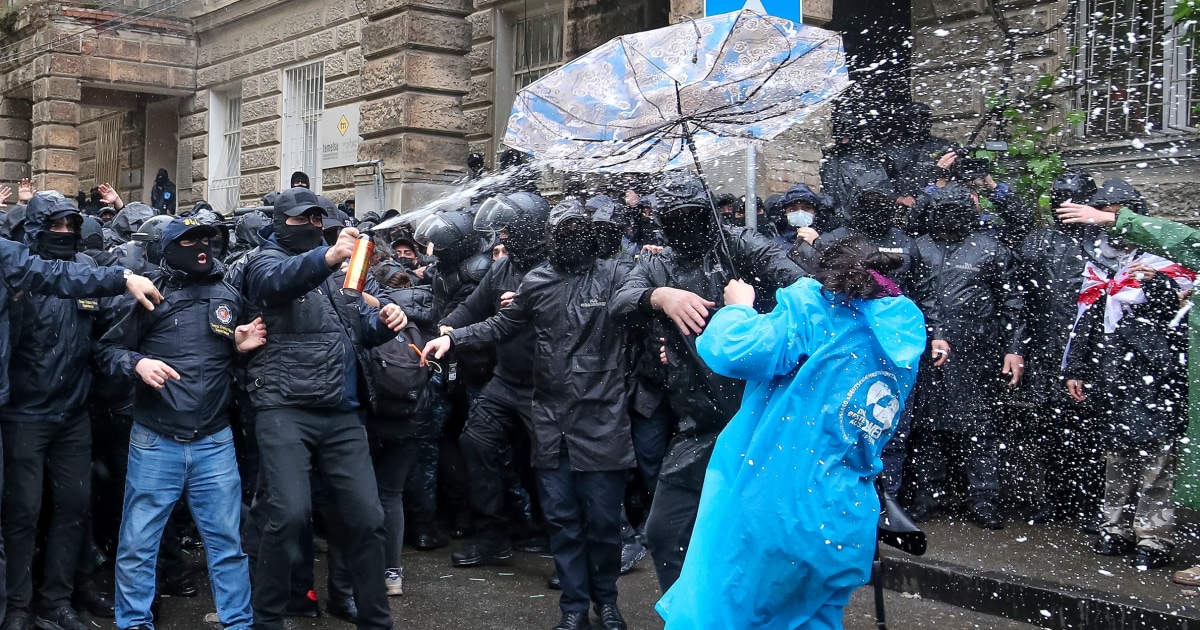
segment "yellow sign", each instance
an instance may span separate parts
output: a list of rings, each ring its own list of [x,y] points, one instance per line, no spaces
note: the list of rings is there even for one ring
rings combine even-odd
[[[345,135],[349,128],[349,121],[344,114],[338,122],[337,128],[341,135]]]

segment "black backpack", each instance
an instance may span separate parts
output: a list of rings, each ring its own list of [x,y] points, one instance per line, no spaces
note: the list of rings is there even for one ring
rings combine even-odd
[[[375,409],[377,416],[394,417],[406,416],[419,410],[425,401],[425,394],[431,375],[431,370],[420,365],[420,355],[409,344],[422,349],[426,340],[412,321],[398,333],[396,337],[369,351],[371,376],[375,384]]]

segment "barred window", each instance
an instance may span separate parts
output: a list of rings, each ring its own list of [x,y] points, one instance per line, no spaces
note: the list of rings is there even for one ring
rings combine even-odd
[[[99,120],[98,125],[96,143],[96,184],[109,184],[115,187],[120,187],[120,125],[122,118],[122,114],[114,114]]]
[[[220,144],[215,155],[217,159],[212,163],[209,186],[209,202],[217,212],[230,216],[240,204],[240,168],[242,112],[242,103],[240,92],[232,93],[216,94],[217,101],[212,109],[210,129],[216,134],[220,134]]]
[[[1088,114],[1083,130],[1085,136],[1105,137],[1136,136],[1194,128],[1197,121],[1196,107],[1200,100],[1195,93],[1192,68],[1196,66],[1196,54],[1192,46],[1180,37],[1182,25],[1171,24],[1175,0],[1081,0],[1088,10],[1080,12],[1080,24],[1076,34],[1078,48],[1077,75],[1085,81],[1077,106]]]
[[[321,170],[320,156],[321,147],[318,135],[319,124],[324,108],[324,79],[323,60],[286,71],[284,113],[283,163],[281,186],[286,189],[291,182],[287,180],[293,171],[302,171],[309,175],[311,188],[315,192],[320,192]]]
[[[562,65],[563,39],[563,16],[561,12],[553,12],[536,16],[524,17],[515,21],[513,29],[515,42],[513,71],[514,77],[514,92],[528,85]]]

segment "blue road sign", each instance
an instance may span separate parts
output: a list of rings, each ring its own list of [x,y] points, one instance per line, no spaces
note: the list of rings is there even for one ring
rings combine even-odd
[[[709,16],[733,12],[746,8],[793,21],[797,24],[801,23],[802,7],[802,0],[705,0],[705,15]]]

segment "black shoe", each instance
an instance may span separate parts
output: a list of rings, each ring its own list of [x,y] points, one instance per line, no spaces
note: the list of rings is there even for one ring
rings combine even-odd
[[[547,588],[550,590],[554,590],[561,591],[562,589],[561,582],[556,571],[547,578]]]
[[[112,598],[101,592],[90,579],[77,580],[75,592],[72,599],[72,605],[77,610],[83,610],[93,617],[114,618],[114,603]]]
[[[997,508],[993,503],[986,501],[981,501],[971,506],[968,511],[971,518],[977,526],[983,529],[994,530],[1003,529],[1004,525]]]
[[[1141,571],[1158,568],[1169,564],[1172,560],[1170,552],[1164,550],[1138,545],[1132,564],[1135,568]]]
[[[309,590],[306,595],[298,597],[292,596],[284,609],[283,616],[286,617],[318,618],[321,614],[316,592],[313,590]]]
[[[552,628],[552,630],[591,630],[591,625],[587,612],[570,612],[563,613],[561,618],[557,625]]]
[[[1085,516],[1080,526],[1080,530],[1084,533],[1096,535],[1101,533],[1100,530],[1103,519],[1098,515],[1093,515],[1089,516]]]
[[[505,560],[512,557],[512,546],[507,540],[497,544],[490,544],[477,539],[461,551],[453,553],[451,557],[453,565],[459,567],[481,566],[505,564]]]
[[[919,523],[929,521],[939,512],[940,508],[938,500],[928,493],[921,493],[916,496],[906,511],[912,520]]]
[[[60,606],[52,611],[45,612],[38,615],[35,621],[36,627],[42,630],[90,630],[89,626],[80,618],[74,609],[69,606]]]
[[[421,533],[416,536],[414,546],[421,551],[431,551],[448,546],[449,542],[447,538],[435,533]]]
[[[327,613],[351,623],[357,623],[358,612],[354,597],[345,597],[347,598],[333,599],[329,600],[326,607]]]
[[[10,610],[7,614],[0,626],[0,630],[33,630],[36,628],[34,618],[28,611],[20,610]]]
[[[139,624],[125,629],[123,630],[151,630],[151,626],[143,624]]]
[[[1058,509],[1052,502],[1048,501],[1040,506],[1029,518],[1028,523],[1032,525],[1042,525],[1056,521],[1058,516]]]
[[[162,588],[160,590],[161,594],[165,596],[180,597],[196,597],[199,593],[193,577],[190,573],[186,573],[177,577],[169,577],[164,579]]]
[[[550,552],[550,547],[549,538],[543,534],[535,534],[528,537],[519,539],[513,541],[513,550],[524,553],[542,554]]]
[[[647,556],[648,550],[640,543],[636,541],[622,545],[620,575],[625,575],[632,571],[637,564]]]
[[[1102,533],[1093,545],[1094,552],[1100,555],[1109,556],[1117,556],[1129,554],[1134,550],[1134,542],[1122,536],[1106,533]]]
[[[184,549],[190,551],[198,551],[203,549],[203,540],[198,536],[185,535],[180,540],[180,546]]]
[[[605,630],[627,630],[627,625],[620,611],[615,603],[600,605],[596,611],[601,623],[601,627]]]

